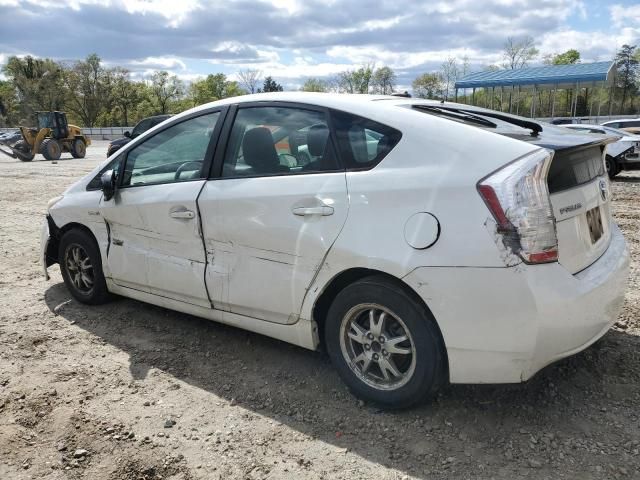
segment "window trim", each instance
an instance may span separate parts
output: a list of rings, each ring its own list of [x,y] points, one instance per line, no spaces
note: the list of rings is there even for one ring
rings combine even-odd
[[[198,111],[178,118],[149,135],[147,135],[148,130],[135,139],[141,138],[135,145],[126,145],[127,149],[123,154],[124,158],[119,167],[117,185],[117,189],[126,189],[140,187],[146,187],[179,183],[184,183],[207,180],[207,174],[213,161],[221,136],[220,134],[223,126],[226,122],[226,118],[229,108],[225,105]],[[144,184],[123,185],[124,171],[130,151],[168,129],[181,123],[203,116],[214,113],[220,113],[219,117],[210,139],[205,153],[205,157],[200,172],[200,177],[193,179],[186,179],[178,182],[174,180],[172,181]]]
[[[260,178],[290,177],[304,175],[310,175],[340,173],[345,172],[345,167],[340,155],[337,145],[335,133],[329,108],[316,105],[290,101],[269,101],[258,101],[244,102],[231,105],[225,121],[220,137],[220,142],[221,148],[216,149],[214,160],[208,176],[206,180],[230,180]],[[266,174],[228,177],[222,177],[222,171],[231,136],[232,129],[236,119],[239,110],[251,108],[264,108],[267,107],[290,108],[311,111],[322,113],[325,117],[329,131],[329,137],[336,161],[338,169],[329,171],[304,171],[293,173],[265,175]]]

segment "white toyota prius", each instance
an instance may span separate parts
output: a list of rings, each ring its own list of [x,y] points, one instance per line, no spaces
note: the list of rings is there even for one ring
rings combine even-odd
[[[616,138],[582,134],[503,113],[463,105],[388,96],[282,93],[244,96],[211,103],[177,115],[139,136],[50,203],[42,237],[44,269],[57,262],[70,293],[81,303],[98,304],[120,295],[253,331],[310,349],[326,348],[341,377],[358,397],[386,406],[405,407],[422,399],[444,383],[504,383],[525,381],[547,364],[580,351],[599,339],[616,320],[622,304],[628,276],[629,255],[622,234],[612,219],[610,188],[603,161],[604,147]]]

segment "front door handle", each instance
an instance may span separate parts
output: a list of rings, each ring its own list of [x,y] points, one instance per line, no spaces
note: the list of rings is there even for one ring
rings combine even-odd
[[[176,211],[170,212],[169,216],[172,218],[181,219],[191,219],[195,218],[195,214],[193,211],[187,210],[182,210],[180,211]]]
[[[334,208],[330,206],[324,205],[319,206],[309,207],[297,207],[292,209],[293,215],[304,216],[314,215],[327,216],[334,214]]]

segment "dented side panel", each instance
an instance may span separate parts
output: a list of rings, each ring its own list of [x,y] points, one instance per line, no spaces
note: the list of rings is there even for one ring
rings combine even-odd
[[[290,324],[297,322],[303,299],[325,256],[338,236],[346,220],[349,206],[344,172],[255,178],[218,179],[207,182],[198,201],[202,213],[204,237],[209,264],[207,268],[206,281],[215,308],[276,323]],[[296,215],[293,210],[300,207],[316,208],[322,205],[332,206],[333,215]]]
[[[109,226],[110,242],[107,259],[111,278],[119,285],[206,307],[211,307],[203,280],[206,259],[199,227],[199,219],[196,199],[204,183],[203,180],[159,185],[139,186],[118,190],[113,199],[100,202],[100,213]],[[192,212],[192,218],[177,218],[172,215],[176,212]]]

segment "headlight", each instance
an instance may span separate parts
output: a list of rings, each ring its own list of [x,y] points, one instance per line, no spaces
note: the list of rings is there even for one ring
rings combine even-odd
[[[47,211],[48,211],[57,203],[61,200],[63,199],[63,195],[60,195],[49,200],[47,206]]]

